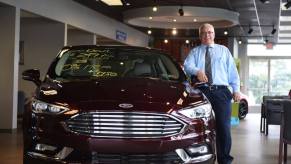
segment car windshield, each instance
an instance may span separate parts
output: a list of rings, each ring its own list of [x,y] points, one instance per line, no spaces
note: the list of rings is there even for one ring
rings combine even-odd
[[[181,78],[180,72],[177,67],[169,57],[160,53],[154,51],[146,50],[126,50],[114,48],[106,48],[104,49],[93,48],[89,49],[80,49],[76,50],[74,49],[61,52],[60,58],[57,62],[54,70],[57,77],[68,79],[73,78],[111,78],[115,77],[126,78],[159,78],[167,80],[177,80]]]

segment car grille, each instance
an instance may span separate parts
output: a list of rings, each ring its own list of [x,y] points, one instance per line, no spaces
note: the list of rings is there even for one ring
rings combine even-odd
[[[69,130],[76,133],[96,137],[114,138],[112,137],[121,138],[155,138],[172,136],[178,133],[184,128],[185,124],[172,116],[165,114],[149,113],[127,112],[91,112],[87,113],[82,113],[72,117],[66,123]]]
[[[178,155],[174,152],[168,152],[170,153],[160,154],[127,154],[129,155],[123,154],[104,154],[92,153],[92,163],[112,164],[179,164],[183,162]]]

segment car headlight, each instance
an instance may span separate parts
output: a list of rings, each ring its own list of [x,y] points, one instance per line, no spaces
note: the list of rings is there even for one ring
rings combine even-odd
[[[33,100],[32,103],[32,111],[36,113],[46,113],[59,114],[69,110],[69,109],[63,106],[52,104],[47,103],[39,100]]]
[[[193,119],[196,118],[206,118],[210,117],[210,116],[212,112],[212,108],[210,104],[208,103],[206,104],[204,104],[199,106],[191,107],[187,107],[179,110],[179,113],[183,114],[185,116]]]

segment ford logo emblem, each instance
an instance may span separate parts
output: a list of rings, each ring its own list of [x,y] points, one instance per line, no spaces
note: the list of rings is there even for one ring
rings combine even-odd
[[[124,103],[117,105],[122,108],[127,109],[132,108],[134,106],[132,104]]]

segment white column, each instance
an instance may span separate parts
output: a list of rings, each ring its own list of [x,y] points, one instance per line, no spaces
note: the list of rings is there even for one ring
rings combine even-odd
[[[19,52],[19,48],[20,10],[19,8],[4,6],[0,7],[0,27],[1,25],[0,32],[0,71],[0,94],[1,92],[0,99],[0,129],[6,131],[11,131],[17,128],[17,102],[18,80],[18,72]]]

